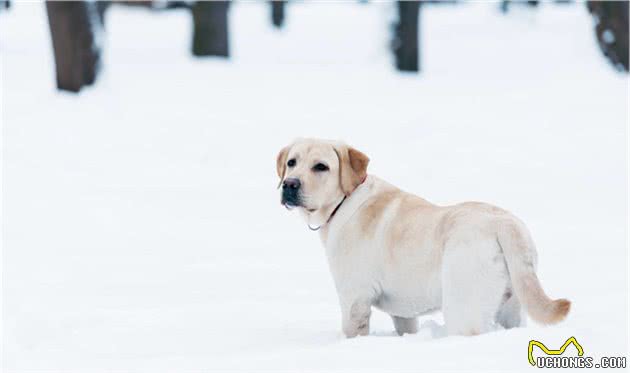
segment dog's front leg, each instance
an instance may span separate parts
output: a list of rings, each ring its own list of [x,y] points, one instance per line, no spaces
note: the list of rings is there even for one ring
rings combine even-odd
[[[404,334],[413,334],[417,332],[418,325],[417,318],[405,318],[391,315],[397,334],[401,336]]]
[[[351,301],[342,301],[342,328],[344,333],[347,338],[352,338],[358,335],[369,335],[369,324],[371,313],[371,309],[372,301],[368,299],[355,299]]]

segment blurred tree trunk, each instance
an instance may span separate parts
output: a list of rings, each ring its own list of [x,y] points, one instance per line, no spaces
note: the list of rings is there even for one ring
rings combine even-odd
[[[415,72],[419,71],[419,47],[418,43],[419,21],[419,15],[420,1],[397,1],[397,8],[399,16],[398,23],[395,27],[395,34],[392,46],[395,56],[397,69],[403,71],[411,71]]]
[[[507,13],[512,4],[522,5],[526,5],[533,8],[538,6],[539,4],[539,0],[528,0],[524,2],[521,0],[503,0],[501,3],[500,8],[503,13]],[[559,0],[562,1],[566,1],[564,0]]]
[[[77,92],[84,86],[94,83],[99,69],[101,52],[97,40],[102,25],[97,3],[92,2],[58,1],[47,1],[46,6],[51,34],[55,60],[57,87],[62,90]]]
[[[599,46],[603,53],[616,68],[627,71],[629,70],[629,38],[628,34],[629,20],[629,5],[628,1],[588,1],[586,6],[595,19],[595,31]]]
[[[275,27],[281,28],[284,22],[285,14],[285,7],[286,1],[280,0],[271,0],[272,14],[272,22]]]
[[[228,25],[227,14],[229,3],[228,1],[211,1],[207,2],[199,1],[192,6],[192,11],[194,26],[192,51],[195,56],[223,56],[227,57],[229,55],[228,42]]]
[[[168,9],[185,9],[190,8],[190,5],[186,2],[188,1],[167,1],[165,5],[165,8]]]
[[[99,0],[95,2],[100,24],[102,28],[104,28],[105,22],[105,15],[106,11],[109,7],[111,5],[111,1],[105,1]]]

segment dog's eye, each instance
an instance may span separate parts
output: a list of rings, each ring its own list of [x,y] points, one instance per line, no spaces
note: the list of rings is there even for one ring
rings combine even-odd
[[[322,163],[317,163],[312,169],[317,172],[328,171],[329,169],[329,167]]]
[[[287,162],[287,166],[290,167],[294,167],[296,165],[296,161],[295,159],[291,159]]]

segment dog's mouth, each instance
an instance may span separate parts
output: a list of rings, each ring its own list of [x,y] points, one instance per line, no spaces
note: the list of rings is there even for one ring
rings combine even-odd
[[[309,213],[314,213],[317,209],[311,207],[313,206],[308,206],[307,199],[301,192],[288,188],[283,190],[281,197],[281,204],[288,210],[292,210],[296,208],[301,208],[305,211]]]
[[[310,208],[307,207],[302,205],[298,205],[288,202],[283,202],[282,204],[288,211],[292,210],[296,208],[304,208],[308,213],[312,213],[316,211],[316,209]]]
[[[297,207],[301,207],[298,205],[294,204],[290,202],[282,202],[282,205],[288,210],[292,210]]]
[[[281,203],[287,210],[292,210],[295,208],[302,208],[310,213],[316,210],[308,207],[304,202],[303,196],[299,192],[289,189],[285,189],[282,194]]]
[[[305,205],[300,201],[298,201],[291,199],[287,199],[283,198],[281,203],[288,211],[292,210],[296,208],[302,208],[309,213],[313,213],[317,210],[315,208],[311,208]]]

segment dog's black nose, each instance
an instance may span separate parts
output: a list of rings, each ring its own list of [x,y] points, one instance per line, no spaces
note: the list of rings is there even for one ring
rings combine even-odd
[[[299,179],[295,178],[289,178],[285,180],[284,181],[282,187],[284,189],[292,189],[296,190],[300,188],[301,184]]]

